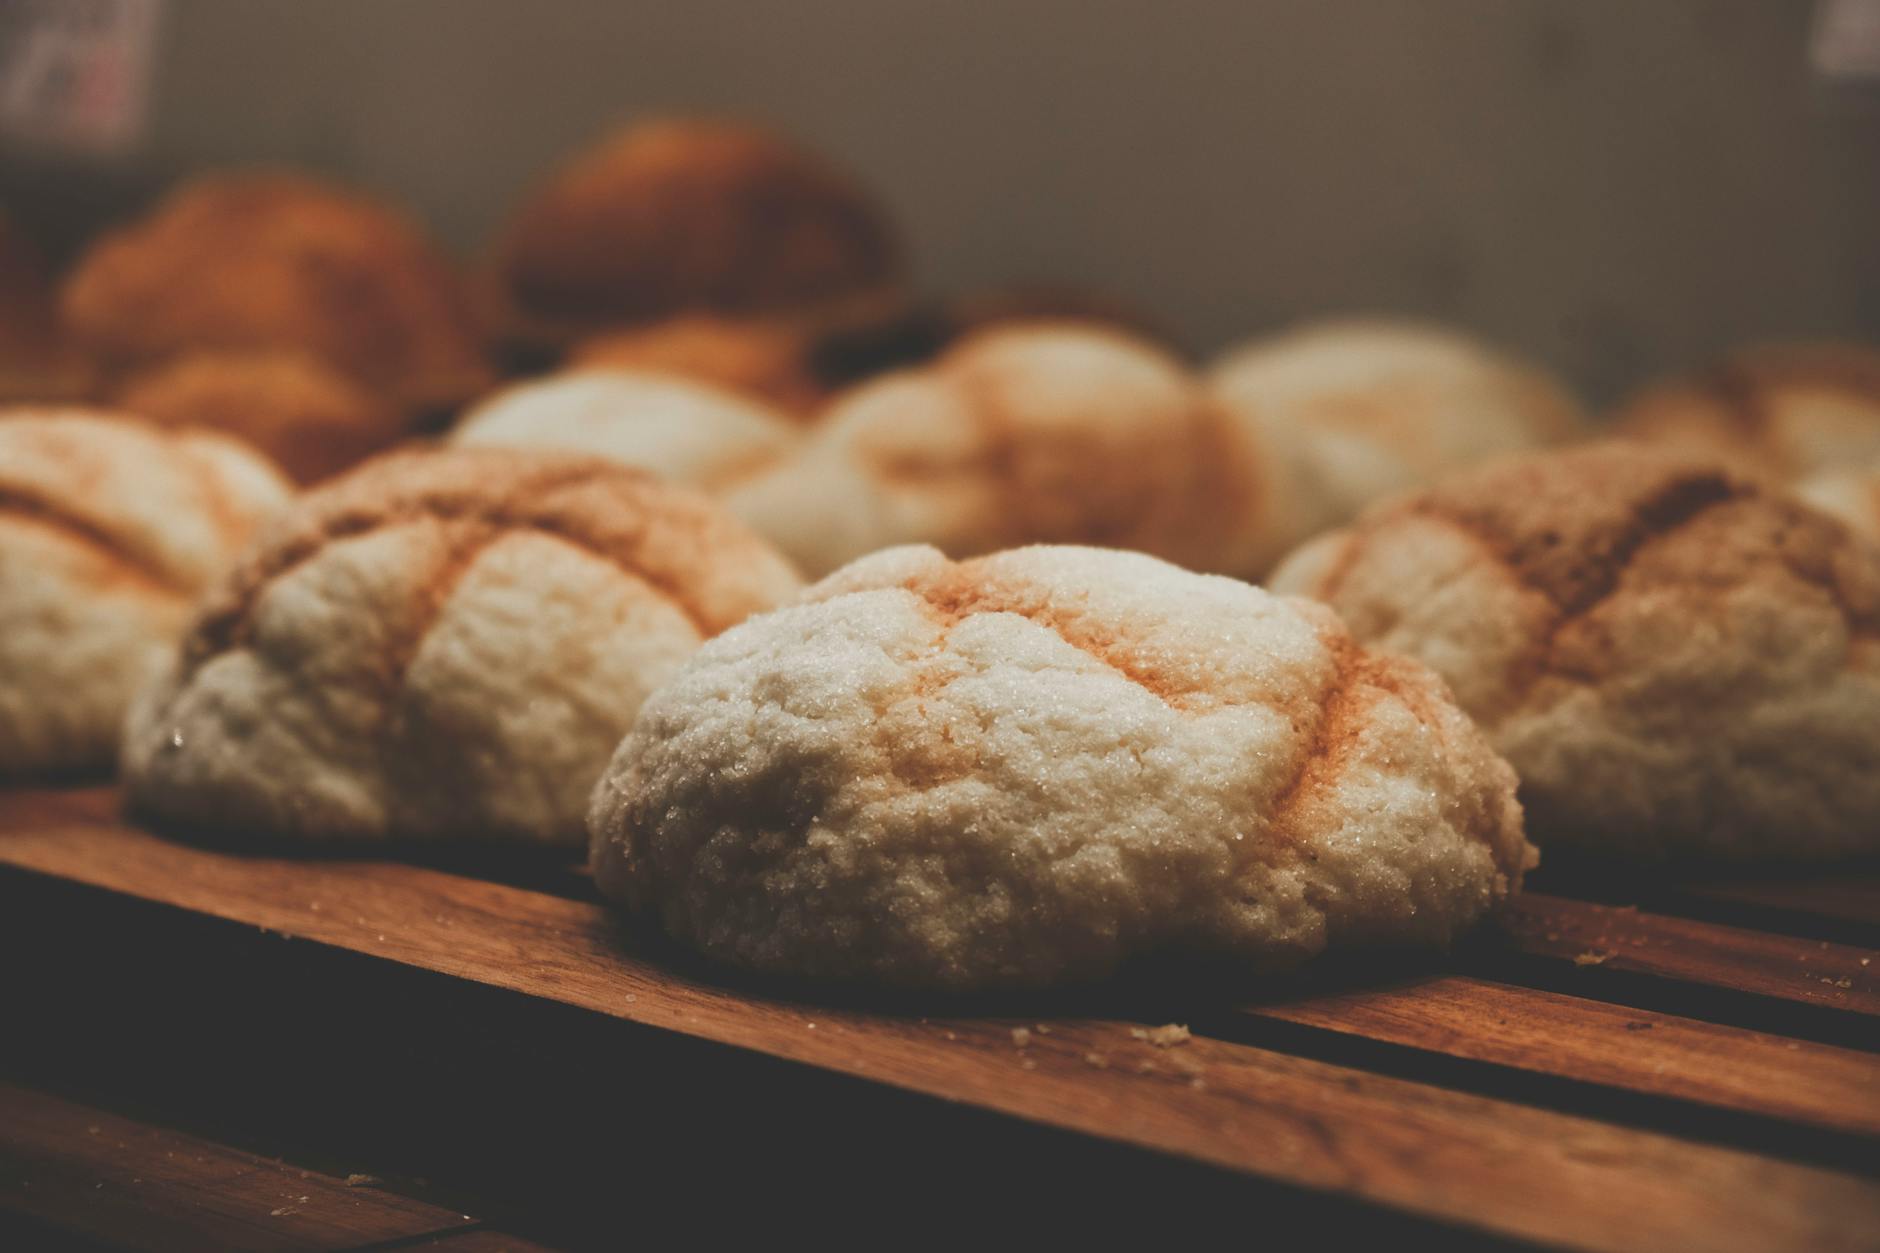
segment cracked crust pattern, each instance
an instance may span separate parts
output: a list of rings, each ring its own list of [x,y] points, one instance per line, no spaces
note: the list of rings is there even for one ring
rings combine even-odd
[[[1880,464],[1880,351],[1849,343],[1765,344],[1744,349],[1691,376],[1659,383],[1632,399],[1617,416],[1616,432],[1642,441],[1719,458],[1742,474],[1780,481]]]
[[[149,216],[103,238],[84,256],[62,291],[62,314],[80,345],[109,373],[129,373],[198,351],[299,351],[324,362],[415,409],[453,404],[485,388],[491,379],[468,302],[455,273],[414,224],[374,201],[302,175],[251,173],[198,179],[171,193]]]
[[[84,410],[15,410],[0,416],[0,670],[10,677],[0,689],[0,773],[99,768],[115,757],[120,724],[135,687],[182,630],[188,607],[209,580],[225,568],[263,518],[286,503],[290,489],[266,461],[217,436],[170,433],[128,416]]]
[[[810,573],[825,573],[868,552],[898,543],[929,542],[958,557],[1029,543],[1080,543],[1132,548],[1202,569],[1236,569],[1268,526],[1259,451],[1165,351],[1121,333],[1099,327],[1044,324],[990,331],[973,337],[930,365],[860,387],[831,410],[796,457],[726,495],[731,508],[779,543]]]
[[[585,794],[646,693],[704,639],[794,593],[798,579],[776,552],[698,495],[602,460],[550,453],[485,449],[426,449],[384,456],[306,496],[203,604],[170,672],[139,701],[127,740],[126,771],[134,800],[159,816],[317,838],[450,836],[579,842]]]
[[[896,548],[856,562],[810,590],[801,603],[729,632],[702,650],[646,707],[595,793],[591,817],[596,878],[608,896],[655,913],[679,937],[726,961],[782,972],[965,988],[1097,978],[1128,958],[1170,952],[1221,957],[1260,969],[1292,966],[1329,946],[1371,942],[1443,944],[1517,888],[1530,859],[1508,770],[1422,666],[1364,651],[1323,607],[1181,570],[1140,554],[1042,545],[955,563],[930,548]]]
[[[1439,671],[1519,772],[1534,827],[1541,840],[1630,857],[1700,856],[1818,858],[1870,850],[1880,812],[1880,746],[1870,732],[1880,721],[1880,559],[1829,518],[1705,459],[1613,443],[1500,462],[1367,512],[1353,527],[1307,544],[1274,574],[1273,588],[1326,600],[1367,643],[1417,657]]]

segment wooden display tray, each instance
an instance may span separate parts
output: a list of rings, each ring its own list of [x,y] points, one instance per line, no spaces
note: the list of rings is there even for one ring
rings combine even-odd
[[[1880,1244],[1880,877],[1650,887],[1634,902],[1531,893],[1490,934],[1451,957],[1381,975],[1357,962],[1211,1004],[1101,989],[1076,1003],[870,1007],[855,996],[819,1001],[724,974],[619,932],[573,866],[249,856],[157,837],[124,822],[110,788],[0,792],[0,909],[14,1022],[1,1031],[0,1151],[12,1165],[0,1210],[114,1247],[140,1242],[122,1206],[99,1218],[78,1191],[53,1204],[10,1177],[92,1160],[58,1131],[58,1109],[99,1109],[261,1162],[283,1157],[317,1183],[365,1170],[382,1179],[386,1234],[354,1234],[359,1245],[429,1232],[448,1250],[492,1229],[449,1234],[464,1209],[551,1243],[607,1242],[703,1176],[715,1189],[706,1224],[760,1204],[784,1219],[924,1204],[922,1224],[1024,1200],[1100,1226],[1158,1208],[1167,1235],[1188,1215],[1238,1216],[1248,1239],[1306,1223],[1315,1234],[1416,1232],[1448,1241],[1533,1242],[1580,1248],[1871,1249]],[[1193,1031],[1173,1045],[1147,1029],[1173,1020]],[[281,1247],[337,1247],[345,1241],[311,1235]]]

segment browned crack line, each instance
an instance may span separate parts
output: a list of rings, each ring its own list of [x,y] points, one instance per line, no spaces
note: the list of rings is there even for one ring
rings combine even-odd
[[[1057,635],[1063,642],[1108,668],[1178,712],[1191,712],[1184,699],[1193,694],[1173,688],[1161,677],[1103,649],[1101,643],[1078,631],[1074,625],[1045,613],[1030,612],[1031,607],[1001,600],[983,588],[973,586],[963,577],[939,589],[916,582],[904,585],[934,621],[949,629],[965,618],[984,613],[1010,613]],[[963,574],[968,566],[955,568]]]
[[[202,619],[192,637],[188,653],[192,667],[245,642],[254,607],[273,585],[319,555],[333,542],[364,537],[387,528],[430,519],[445,523],[478,523],[494,536],[506,531],[532,531],[554,537],[625,572],[673,606],[706,640],[717,633],[702,612],[675,586],[594,541],[578,529],[546,513],[528,513],[530,500],[616,472],[612,466],[584,466],[536,477],[517,486],[510,499],[453,501],[421,500],[393,509],[367,507],[341,512],[322,521],[315,529],[278,546],[240,575],[224,601]]]
[[[194,593],[194,587],[147,553],[128,543],[120,535],[56,501],[12,486],[0,485],[0,513],[33,522],[59,532],[101,553],[129,575],[166,590],[188,596]]]

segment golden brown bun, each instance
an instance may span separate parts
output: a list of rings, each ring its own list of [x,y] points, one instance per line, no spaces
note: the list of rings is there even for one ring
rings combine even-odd
[[[679,317],[647,326],[610,331],[584,340],[572,350],[568,364],[576,368],[614,367],[659,373],[710,383],[774,405],[789,415],[811,419],[829,398],[829,388],[817,375],[812,362],[816,337],[801,327],[782,322],[729,318],[700,314]]]
[[[702,311],[738,316],[773,315],[824,317],[878,301],[901,284],[901,248],[882,208],[849,178],[813,154],[764,131],[730,122],[669,120],[630,127],[576,157],[523,201],[495,242],[491,283],[499,321],[508,335],[526,342],[565,343],[595,331]]]
[[[771,547],[696,493],[598,459],[519,449],[453,449],[394,451],[308,493],[252,546],[242,564],[207,596],[173,666],[146,689],[128,717],[123,763],[132,801],[155,815],[252,836],[490,838],[581,843],[588,793],[645,697],[710,635],[795,595],[800,580]]]
[[[925,542],[953,555],[968,556],[1030,543],[1076,543],[1139,549],[1197,569],[1240,570],[1271,546],[1266,462],[1258,445],[1170,354],[1153,344],[1098,325],[1025,324],[993,329],[970,337],[924,368],[900,371],[854,389],[832,407],[793,456],[726,491],[725,503],[813,575],[822,575],[875,549]]]
[[[203,427],[238,435],[274,459],[300,483],[321,480],[394,443],[408,432],[408,424],[396,409],[347,376],[304,354],[286,351],[208,352],[185,356],[133,379],[117,396],[120,407],[167,427]]]
[[[1722,458],[1739,471],[1770,479],[1789,480],[1820,472],[1880,463],[1880,351],[1864,345],[1822,342],[1759,345],[1740,350],[1703,372],[1659,383],[1643,392],[1622,409],[1615,429],[1626,436]]]
[[[181,634],[195,598],[233,560],[260,521],[287,503],[291,489],[266,460],[217,433],[164,431],[123,414],[100,410],[31,407],[0,410],[0,775],[108,767],[116,755],[121,724],[132,695]]]
[[[466,294],[448,263],[413,223],[376,201],[310,177],[283,173],[244,173],[197,178],[174,191],[144,218],[95,243],[64,287],[63,314],[78,342],[107,372],[122,374],[198,350],[299,350],[340,369],[406,408],[448,407],[487,387],[491,378]]]
[[[1616,442],[1513,457],[1458,473],[1433,488],[1374,506],[1349,527],[1312,540],[1279,567],[1268,586],[1327,601],[1365,644],[1418,658],[1437,670],[1518,774],[1539,842],[1631,858],[1823,859],[1880,852],[1880,556],[1829,517],[1706,458]]]

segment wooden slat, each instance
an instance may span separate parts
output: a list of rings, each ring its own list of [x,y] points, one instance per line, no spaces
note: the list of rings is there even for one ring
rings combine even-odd
[[[11,1084],[0,1083],[0,1211],[37,1219],[63,1232],[125,1249],[236,1248],[259,1250],[333,1249],[438,1234],[473,1225],[469,1217],[397,1195],[362,1187],[185,1134],[154,1127]]]
[[[1528,892],[1517,899],[1501,924],[1522,952],[1544,958],[1746,992],[1799,1003],[1869,1015],[1880,1014],[1880,970],[1874,950],[1767,933]]]
[[[1880,1186],[1839,1174],[1206,1038],[1164,1051],[1134,1037],[1125,1023],[1063,1022],[1019,1045],[1008,1021],[891,1018],[754,996],[673,974],[624,950],[597,906],[406,865],[236,857],[172,843],[104,821],[46,823],[48,805],[15,796],[0,815],[0,862],[770,1055],[1307,1187],[1336,1190],[1426,1215],[1525,1237],[1586,1247],[1857,1248],[1880,1223]]]
[[[1665,1095],[1840,1131],[1880,1136],[1880,1056],[1551,992],[1456,975],[1428,976],[1403,985],[1342,991],[1250,1007],[1250,1014],[1459,1057],[1646,1093]]]

